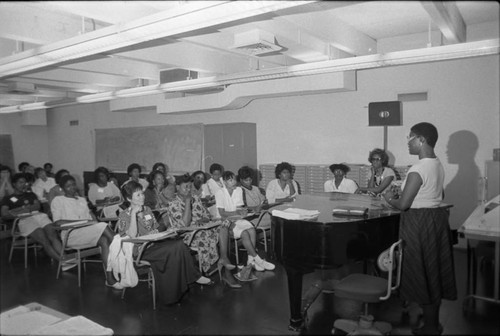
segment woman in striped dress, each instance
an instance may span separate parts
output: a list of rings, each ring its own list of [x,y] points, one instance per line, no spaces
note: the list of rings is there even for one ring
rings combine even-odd
[[[402,211],[400,225],[400,237],[405,241],[404,256],[402,270],[401,295],[404,300],[418,303],[423,311],[423,325],[412,331],[417,335],[430,335],[441,334],[443,330],[439,322],[439,310],[442,299],[457,300],[457,293],[453,258],[451,234],[448,219],[448,211],[440,206],[443,196],[444,172],[443,166],[435,154],[434,147],[438,138],[437,128],[429,123],[423,122],[413,126],[408,137],[409,154],[418,155],[419,161],[411,167],[401,187],[402,191],[390,190],[384,194],[385,200],[392,206]]]

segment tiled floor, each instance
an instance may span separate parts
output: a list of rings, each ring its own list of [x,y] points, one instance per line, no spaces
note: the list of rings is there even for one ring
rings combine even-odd
[[[70,315],[83,315],[102,325],[113,329],[115,335],[162,334],[190,335],[195,334],[232,334],[295,335],[300,333],[287,331],[289,312],[285,269],[278,264],[276,270],[257,273],[259,280],[244,284],[242,289],[231,289],[222,285],[215,274],[215,284],[206,288],[194,284],[179,305],[162,310],[153,311],[150,291],[142,284],[135,288],[127,290],[125,299],[121,300],[121,293],[105,286],[101,265],[89,264],[84,274],[81,289],[77,287],[76,269],[65,272],[59,280],[55,280],[56,266],[42,253],[35,262],[33,255],[29,255],[29,267],[24,269],[22,252],[15,253],[12,264],[8,263],[9,240],[0,240],[0,258],[1,274],[0,307],[1,311],[30,302],[37,302]],[[500,305],[477,300],[474,307],[464,314],[462,304],[465,291],[466,263],[465,250],[455,249],[455,257],[459,297],[457,301],[444,301],[441,310],[441,322],[444,327],[444,334],[483,334],[500,335]],[[334,319],[340,314],[352,313],[357,306],[352,302],[335,302],[333,294],[321,293],[309,308],[306,327],[300,334],[309,335],[330,334]],[[408,316],[403,314],[402,304],[397,297],[393,297],[372,310],[376,318],[392,322],[394,334],[411,335],[411,325],[416,322],[413,315]],[[479,291],[491,294],[493,286],[493,268],[487,263],[480,274]],[[309,290],[322,276],[320,271],[305,276],[303,290],[305,298]]]

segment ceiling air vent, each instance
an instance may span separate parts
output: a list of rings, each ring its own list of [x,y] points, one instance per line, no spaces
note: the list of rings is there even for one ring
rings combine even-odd
[[[199,72],[186,69],[177,68],[177,69],[160,70],[160,84],[169,83],[173,82],[189,80],[198,78],[198,73]]]
[[[262,56],[278,52],[284,48],[278,45],[273,34],[257,29],[242,33],[235,34],[235,41],[234,45],[229,48],[239,51],[255,56]]]

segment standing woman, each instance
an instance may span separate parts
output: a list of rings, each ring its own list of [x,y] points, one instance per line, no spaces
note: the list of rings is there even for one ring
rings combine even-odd
[[[271,204],[277,202],[292,202],[298,194],[298,187],[297,183],[293,180],[292,176],[292,172],[293,168],[288,162],[282,162],[276,166],[275,173],[276,179],[270,181],[266,189],[266,197],[270,205]]]
[[[203,205],[200,197],[191,193],[192,186],[191,177],[188,173],[184,175],[177,177],[176,188],[176,196],[168,205],[168,214],[170,221],[172,227],[177,229],[202,227],[211,223],[207,209]],[[195,232],[188,232],[184,235],[183,239],[186,245],[190,244],[199,248],[198,255],[204,273],[209,274],[210,268],[218,261],[219,257],[217,245],[218,241],[218,227],[202,230]]]
[[[389,187],[396,176],[394,170],[388,167],[389,159],[388,155],[383,149],[376,148],[369,153],[368,161],[372,164],[371,171],[371,175],[368,182],[368,187],[359,187],[358,193],[362,193],[362,192],[371,194],[375,196],[381,193]]]
[[[150,263],[155,277],[155,286],[161,300],[164,305],[170,305],[179,302],[184,294],[188,289],[190,284],[195,282],[202,285],[212,284],[211,279],[201,276],[199,270],[195,267],[194,262],[189,250],[182,240],[174,239],[165,239],[148,245],[143,253],[142,258]],[[141,236],[149,234],[158,233],[160,228],[150,208],[144,205],[144,195],[142,185],[134,181],[130,181],[122,187],[123,196],[128,203],[128,207],[120,213],[117,225],[121,236],[127,235],[131,238],[135,238]],[[138,252],[137,246],[134,246],[133,255],[136,256]]]
[[[390,190],[383,195],[388,204],[402,211],[399,231],[400,237],[405,241],[404,254],[404,260],[402,265],[401,296],[404,300],[418,303],[423,308],[423,326],[412,331],[415,335],[434,334],[441,334],[443,330],[439,322],[439,310],[442,299],[457,300],[457,294],[452,247],[452,242],[448,218],[448,212],[444,207],[439,207],[443,197],[444,169],[434,150],[438,137],[438,132],[434,125],[426,122],[422,122],[413,126],[408,137],[409,154],[418,155],[419,161],[411,167],[402,186],[402,190],[400,194]]]

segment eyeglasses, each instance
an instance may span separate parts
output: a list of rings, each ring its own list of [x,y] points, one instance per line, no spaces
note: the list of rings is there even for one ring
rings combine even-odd
[[[414,135],[410,137],[408,134],[407,139],[407,141],[408,143],[412,141],[417,135]]]
[[[380,161],[383,159],[376,157],[378,158],[372,158],[371,157],[370,162],[376,161]]]

